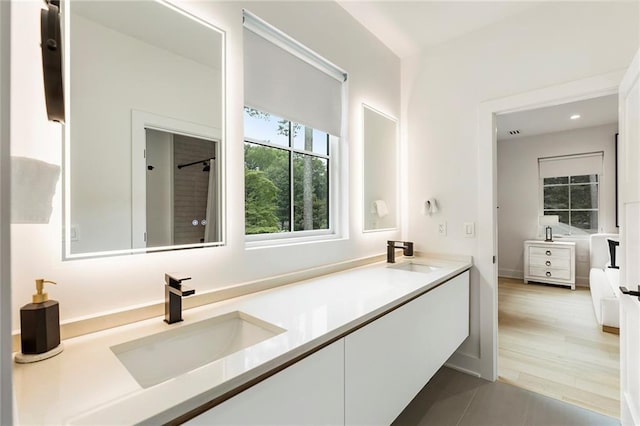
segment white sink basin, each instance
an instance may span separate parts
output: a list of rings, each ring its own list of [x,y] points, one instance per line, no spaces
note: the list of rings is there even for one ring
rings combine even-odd
[[[239,351],[282,333],[286,330],[239,311],[229,313],[191,324],[187,324],[162,332],[113,346],[110,348],[133,377],[144,388],[152,386]]]
[[[390,268],[414,272],[426,273],[430,273],[436,271],[440,269],[440,267],[432,265],[425,264],[412,262],[407,262],[403,263],[399,263],[388,267]]]

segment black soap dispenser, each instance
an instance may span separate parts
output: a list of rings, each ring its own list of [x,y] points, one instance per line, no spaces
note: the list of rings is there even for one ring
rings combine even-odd
[[[36,292],[32,297],[32,302],[22,307],[20,311],[21,335],[21,354],[16,355],[16,362],[23,363],[39,361],[56,355],[62,351],[62,346],[60,340],[59,305],[57,301],[48,299],[48,294],[43,291],[45,283],[57,284],[54,282],[42,279],[36,279]]]

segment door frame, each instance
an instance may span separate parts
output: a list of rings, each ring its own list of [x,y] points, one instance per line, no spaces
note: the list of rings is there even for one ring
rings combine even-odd
[[[497,248],[497,150],[496,115],[556,105],[608,95],[617,94],[619,84],[625,72],[621,70],[597,76],[480,103],[478,113],[478,192],[477,196],[478,220],[477,234],[478,238],[477,255],[475,262],[479,275],[480,325],[480,353],[478,371],[483,378],[494,381],[498,378],[498,323]]]
[[[629,95],[634,93],[640,77],[640,49],[636,54],[619,86],[620,140],[620,169],[622,173],[620,184],[621,195],[618,200],[620,211],[620,239],[622,259],[620,273],[620,285],[635,289],[639,272],[637,266],[631,267],[633,262],[626,262],[629,255],[637,256],[638,250],[638,225],[635,219],[638,215],[639,196],[638,180],[640,176],[637,171],[636,161],[639,153],[629,149],[630,143],[635,145],[638,140],[629,138],[635,136],[629,129],[627,100]],[[636,395],[628,395],[629,390],[633,392],[635,383],[629,383],[630,379],[634,382],[633,370],[629,371],[629,365],[637,362],[636,355],[639,347],[634,344],[639,335],[637,328],[637,301],[622,294],[620,302],[620,395],[621,406],[620,419],[623,425],[631,425],[640,423],[640,407],[637,401],[633,399]],[[630,212],[634,220],[627,221]]]
[[[10,103],[10,93],[11,5],[11,1],[0,1],[0,145],[0,287],[0,424],[13,424],[12,361],[12,337],[11,333],[12,317],[11,265],[10,218]]]
[[[150,129],[168,133],[182,135],[210,141],[216,144],[216,158],[220,158],[221,152],[219,147],[222,139],[220,129],[133,109],[131,113],[132,167],[131,173],[132,179],[132,252],[148,250],[155,251],[173,247],[153,247],[147,248],[144,236],[146,232],[146,130]],[[222,178],[219,174],[216,180],[222,186]],[[207,245],[220,245],[221,240]],[[218,216],[218,224],[225,219]],[[201,247],[201,243],[191,245]],[[215,171],[220,173],[219,166]],[[220,192],[225,190],[220,186]]]

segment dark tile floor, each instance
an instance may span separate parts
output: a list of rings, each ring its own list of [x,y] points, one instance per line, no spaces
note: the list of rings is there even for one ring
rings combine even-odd
[[[620,425],[619,420],[503,383],[497,382],[493,383],[444,367],[443,366],[393,423],[394,426],[430,425],[445,426],[449,425],[460,426],[572,426],[585,426],[590,425],[599,426]]]

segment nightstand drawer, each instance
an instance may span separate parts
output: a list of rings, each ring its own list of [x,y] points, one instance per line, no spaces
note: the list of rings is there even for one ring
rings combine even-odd
[[[561,247],[560,248],[554,247],[542,247],[531,246],[529,249],[529,256],[539,256],[560,258],[571,259],[571,251],[569,248]]]
[[[571,271],[568,269],[556,269],[540,267],[530,266],[529,269],[529,275],[532,277],[538,277],[548,279],[556,279],[567,280],[571,279]]]
[[[571,261],[569,257],[549,256],[540,256],[532,255],[529,259],[530,266],[535,267],[547,268],[558,269],[570,270]]]

